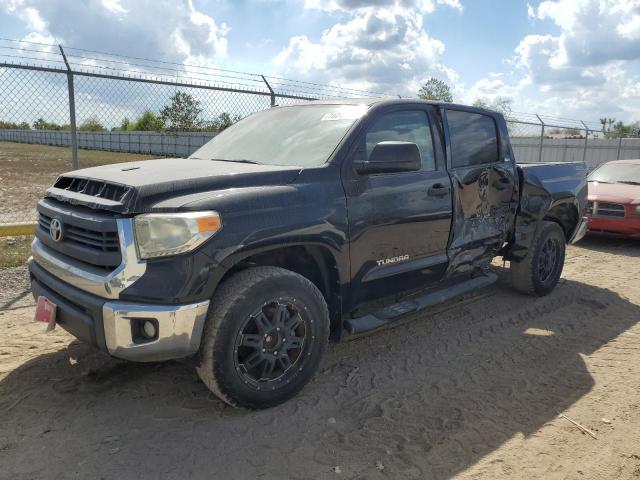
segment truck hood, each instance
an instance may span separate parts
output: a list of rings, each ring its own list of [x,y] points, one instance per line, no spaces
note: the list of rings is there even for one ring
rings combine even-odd
[[[173,158],[108,165],[78,170],[62,175],[48,191],[45,196],[70,203],[87,206],[91,208],[108,210],[124,214],[142,213],[150,210],[153,205],[168,198],[175,196],[233,188],[251,187],[273,185],[285,185],[294,181],[300,173],[300,167],[275,166],[233,162]]]
[[[605,183],[592,181],[588,183],[588,197],[590,201],[604,201],[623,204],[628,204],[640,202],[640,185],[635,185],[619,183]]]

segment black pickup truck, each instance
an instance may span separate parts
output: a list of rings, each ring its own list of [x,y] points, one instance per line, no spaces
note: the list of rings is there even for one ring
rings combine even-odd
[[[499,113],[465,106],[412,100],[357,100],[317,101],[274,108],[247,117],[221,133],[188,158],[164,159],[90,168],[61,175],[38,204],[39,218],[29,266],[34,296],[55,310],[55,321],[70,333],[115,357],[139,362],[189,357],[206,385],[227,403],[252,408],[268,407],[288,399],[301,389],[314,374],[329,339],[340,341],[381,327],[496,280],[488,265],[498,255],[509,261],[514,288],[528,294],[545,295],[555,287],[563,268],[565,245],[584,236],[587,189],[584,163],[516,164],[504,118]]]

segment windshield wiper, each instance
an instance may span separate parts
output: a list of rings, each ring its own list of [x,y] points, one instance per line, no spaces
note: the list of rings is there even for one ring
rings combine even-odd
[[[190,158],[188,159],[201,160],[218,161],[227,162],[242,163],[251,164],[264,165],[261,163],[256,161],[244,159],[229,159],[209,158],[207,159],[199,157],[194,157],[192,156],[187,158]]]
[[[256,161],[244,159],[219,159],[214,158],[208,160],[215,161],[232,162],[236,163],[240,163],[253,164],[262,165],[261,163]]]
[[[640,182],[638,181],[625,180],[621,180],[616,183],[630,184],[633,185],[640,185]]]
[[[586,181],[591,182],[595,182],[609,184],[613,182],[609,182],[595,179],[589,179]]]

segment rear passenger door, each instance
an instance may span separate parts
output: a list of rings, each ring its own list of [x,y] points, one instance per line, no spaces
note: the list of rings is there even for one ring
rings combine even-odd
[[[445,108],[448,165],[454,192],[454,208],[452,234],[449,249],[449,260],[448,275],[464,273],[471,271],[490,262],[504,242],[513,221],[517,204],[517,174],[514,163],[510,157],[506,141],[501,143],[500,130],[494,117],[481,111],[468,111],[461,109]]]

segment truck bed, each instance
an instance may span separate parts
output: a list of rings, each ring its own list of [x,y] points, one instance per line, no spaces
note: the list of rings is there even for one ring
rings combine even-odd
[[[577,203],[576,207],[582,212],[586,206],[587,196],[587,184],[586,179],[587,167],[584,162],[538,162],[534,163],[517,163],[522,195],[541,195],[540,187],[553,198],[564,197],[574,194]]]

